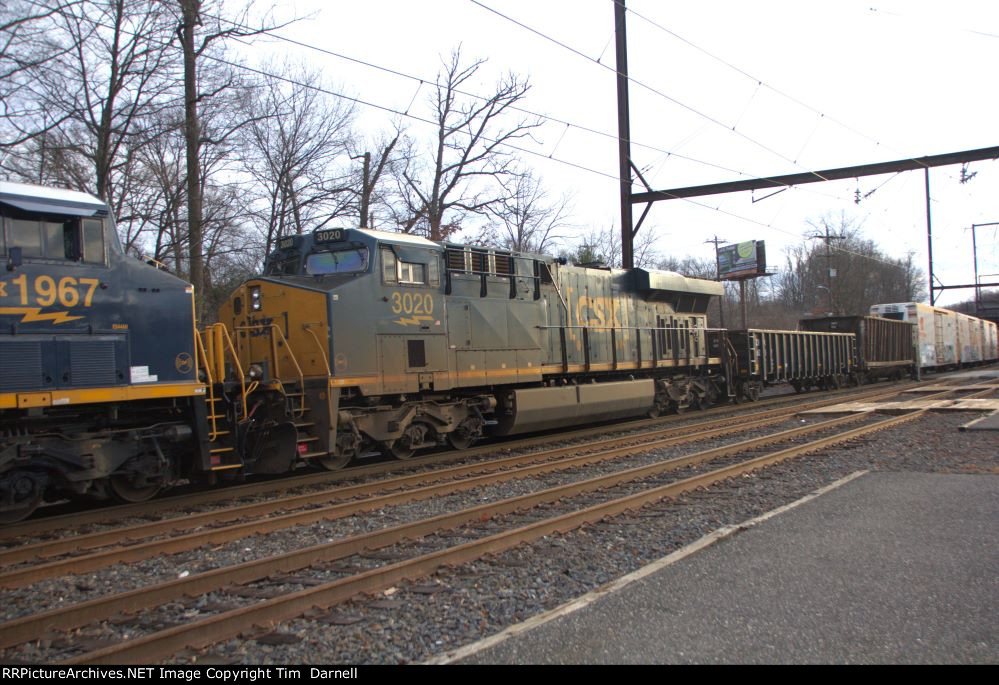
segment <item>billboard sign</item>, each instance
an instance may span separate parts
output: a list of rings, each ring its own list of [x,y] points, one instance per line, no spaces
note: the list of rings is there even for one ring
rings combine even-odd
[[[736,244],[720,246],[717,251],[717,256],[719,268],[719,279],[724,280],[736,280],[766,274],[765,241],[747,241]]]

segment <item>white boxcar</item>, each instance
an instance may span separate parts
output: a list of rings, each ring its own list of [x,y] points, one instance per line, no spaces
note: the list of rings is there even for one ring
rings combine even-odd
[[[956,367],[999,360],[999,337],[995,323],[957,312],[920,303],[908,302],[904,303],[878,304],[871,307],[870,313],[888,318],[916,323],[915,332],[920,368],[929,369],[936,367]]]
[[[980,328],[977,324],[980,320],[962,313],[955,312],[957,327],[958,357],[958,363],[962,365],[976,364],[982,361]]]
[[[986,361],[994,361],[999,359],[999,327],[995,322],[987,321],[983,321],[984,325],[984,341],[983,356]]]
[[[921,303],[909,302],[905,303],[877,304],[872,306],[869,313],[887,318],[916,323],[915,332],[919,357],[919,367],[925,369],[938,367],[957,366],[960,362],[960,350],[958,338],[958,322],[957,313]]]

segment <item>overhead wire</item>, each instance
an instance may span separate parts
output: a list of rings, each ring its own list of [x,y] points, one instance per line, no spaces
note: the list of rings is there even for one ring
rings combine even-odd
[[[626,11],[631,14],[699,52],[747,78],[757,83],[759,87],[764,87],[778,95],[801,107],[810,111],[852,133],[873,143],[877,146],[882,146],[881,142],[874,138],[780,89],[776,88],[757,76],[746,71],[653,20],[629,7]]]
[[[418,90],[429,81],[425,78],[410,74],[295,39],[270,31],[265,37],[271,38],[364,66],[368,68],[387,73],[419,83]],[[631,145],[659,153],[663,156],[652,165],[656,166],[672,157],[731,173],[754,180],[768,180],[764,177],[678,153],[677,149],[691,140],[690,135],[670,150],[633,140],[629,141]],[[544,157],[560,161],[552,156],[570,128],[618,141],[622,140],[618,135],[595,129],[559,118],[546,113],[541,113],[513,105],[510,109],[529,115],[543,118],[549,121],[566,126],[551,153]],[[819,196],[844,201],[842,197],[803,187],[801,190]],[[456,93],[484,101],[486,96],[456,89]],[[204,15],[209,18],[236,26],[236,23],[222,17],[211,15]],[[747,108],[758,91],[758,87],[747,103]],[[238,41],[246,45],[251,45],[245,41]],[[779,184],[775,182],[775,186],[786,187]],[[406,112],[413,106],[411,102]],[[602,172],[597,173],[608,176]]]
[[[818,173],[800,164],[785,155],[748,135],[701,111],[629,75],[628,81],[716,125],[734,133],[740,137],[775,156],[813,175],[822,180],[827,180]],[[595,64],[620,76],[626,76],[613,67],[603,64],[582,52],[552,37],[477,0],[468,1],[502,18]]]

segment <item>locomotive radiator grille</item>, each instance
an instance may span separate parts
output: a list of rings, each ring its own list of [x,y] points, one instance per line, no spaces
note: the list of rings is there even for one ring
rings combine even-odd
[[[75,386],[98,386],[115,384],[116,378],[116,364],[115,347],[113,341],[74,341],[69,345],[70,353],[71,384]]]
[[[41,342],[8,342],[0,346],[0,385],[4,388],[18,388],[25,389],[42,388],[43,382]]]

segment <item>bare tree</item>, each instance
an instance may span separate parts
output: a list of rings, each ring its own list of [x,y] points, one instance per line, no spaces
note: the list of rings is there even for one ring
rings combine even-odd
[[[72,45],[54,30],[58,16],[79,4],[83,0],[68,0],[42,5],[26,0],[10,0],[0,5],[0,151],[17,147],[40,135],[57,128],[73,114],[69,112],[49,112],[40,102],[35,89],[36,78],[48,63],[63,56],[72,49]]]
[[[414,156],[400,175],[399,189],[405,204],[405,215],[401,223],[402,231],[422,233],[432,240],[443,240],[460,229],[463,219],[470,214],[483,215],[504,196],[502,185],[497,183],[515,174],[515,158],[510,154],[507,146],[531,135],[534,129],[542,124],[540,119],[519,117],[512,109],[528,94],[529,83],[510,73],[501,79],[490,97],[478,98],[463,95],[461,91],[478,73],[485,60],[478,60],[463,66],[459,48],[454,50],[439,73],[430,100],[437,132],[429,165],[419,164]]]
[[[352,108],[343,100],[324,95],[320,90],[321,80],[320,73],[301,67],[295,72],[284,66],[283,71],[290,76],[287,80],[271,78],[250,92],[247,104],[247,119],[251,122],[246,130],[246,170],[254,179],[262,197],[255,218],[264,239],[265,251],[269,252],[277,239],[284,235],[302,233],[306,227],[317,228],[352,210],[354,191],[349,172],[345,165],[352,136],[351,128]]]
[[[620,268],[622,264],[621,243],[621,236],[619,231],[613,225],[603,228],[590,230],[583,238],[575,250],[562,254],[577,264],[600,263],[610,267]],[[636,268],[653,268],[660,257],[655,248],[656,240],[655,230],[650,229],[641,232],[636,238],[634,249],[634,260]]]
[[[227,91],[237,80],[234,73],[223,68],[233,63],[211,53],[231,39],[259,35],[280,27],[268,19],[251,24],[249,7],[236,14],[226,14],[222,0],[176,0],[180,13],[179,32],[183,61],[184,107],[184,129],[186,146],[188,231],[190,279],[198,293],[205,287],[204,238],[203,211],[204,175],[201,166],[202,145],[226,141],[246,121],[228,126],[221,139],[209,140],[204,134],[200,108]],[[226,76],[210,82],[201,82],[199,72],[205,60],[212,60]],[[200,88],[198,83],[207,83],[206,91]]]
[[[493,245],[516,251],[542,253],[551,247],[553,243],[566,237],[562,232],[570,227],[570,198],[564,195],[554,201],[550,199],[540,180],[530,170],[503,180],[504,195],[487,209],[493,221],[482,230],[475,242]]]
[[[43,43],[57,54],[24,67],[23,75],[31,80],[30,86],[19,91],[14,99],[26,110],[45,112],[43,117],[22,117],[7,118],[12,136],[23,144],[12,156],[21,158],[21,168],[31,168],[30,178],[45,182],[55,181],[95,193],[110,203],[115,213],[121,212],[121,194],[114,191],[117,176],[128,162],[127,157],[148,141],[145,119],[170,104],[175,92],[169,44],[173,34],[173,21],[158,0],[88,0],[62,4],[33,26],[46,29]],[[86,174],[79,173],[84,164],[90,168]]]
[[[827,231],[838,239],[829,241],[828,251],[824,239],[819,242],[806,242],[788,249],[784,269],[778,274],[774,287],[774,296],[788,308],[801,313],[828,313],[865,314],[871,305],[880,302],[913,301],[925,298],[925,280],[921,269],[916,266],[911,253],[902,258],[894,258],[887,255],[871,240],[864,238],[860,224],[841,216],[837,220],[827,216],[809,224],[824,237]]]
[[[391,138],[385,136],[375,145],[379,152],[375,158],[368,151],[351,155],[351,160],[362,160],[361,173],[355,185],[358,189],[357,198],[358,225],[362,228],[375,228],[380,221],[376,216],[383,212],[390,218],[398,216],[389,194],[383,191],[385,178],[399,177],[413,154],[411,142],[405,135],[401,124],[397,124]]]

